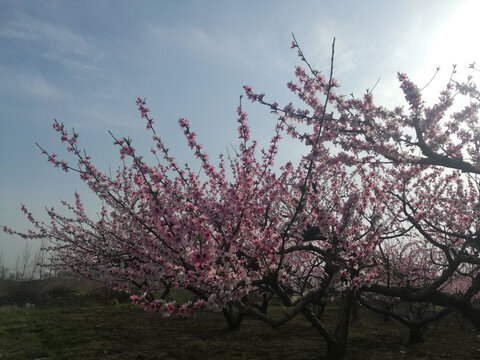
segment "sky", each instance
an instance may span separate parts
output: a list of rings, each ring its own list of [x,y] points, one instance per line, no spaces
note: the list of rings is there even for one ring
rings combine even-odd
[[[265,99],[285,104],[295,99],[285,85],[294,78],[294,67],[300,64],[296,52],[290,49],[293,32],[310,62],[316,69],[328,74],[332,39],[336,37],[334,74],[341,86],[338,92],[360,96],[381,78],[374,92],[375,102],[390,106],[405,104],[396,79],[397,71],[406,72],[420,87],[428,83],[438,65],[442,69],[430,88],[428,101],[437,98],[435,89],[444,85],[454,62],[461,71],[474,61],[480,62],[480,24],[476,18],[480,12],[480,1],[412,0],[399,1],[375,0],[354,1],[210,0],[176,0],[138,1],[130,0],[40,1],[0,0],[0,223],[22,231],[31,228],[19,208],[22,203],[39,219],[46,220],[45,207],[61,209],[60,200],[72,201],[74,192],[80,192],[89,214],[95,215],[99,205],[94,195],[74,172],[64,173],[47,162],[36,143],[68,160],[72,160],[52,126],[54,118],[79,133],[79,147],[87,150],[97,167],[105,171],[114,170],[122,163],[108,131],[120,137],[131,136],[135,149],[147,155],[153,141],[135,107],[135,99],[139,96],[146,97],[158,132],[180,163],[192,160],[191,154],[177,124],[179,117],[187,117],[206,151],[214,158],[236,144],[236,112],[243,85],[251,85],[255,92],[267,94]],[[243,102],[243,108],[248,114],[253,137],[266,146],[273,133],[275,118],[262,105]],[[25,242],[0,231],[0,262],[12,267]],[[284,141],[278,160],[280,164],[301,155],[303,148],[293,141]]]

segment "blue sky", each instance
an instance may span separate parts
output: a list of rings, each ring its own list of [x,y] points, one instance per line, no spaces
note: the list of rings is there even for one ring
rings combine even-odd
[[[221,1],[99,1],[16,1],[0,0],[0,224],[23,230],[29,228],[19,209],[22,203],[44,220],[44,207],[59,206],[60,199],[71,200],[75,189],[81,193],[91,214],[95,214],[98,205],[94,197],[75,174],[53,169],[35,146],[36,141],[49,150],[69,158],[51,126],[54,118],[80,133],[80,145],[88,151],[100,169],[115,169],[120,163],[118,151],[113,145],[108,130],[119,136],[132,136],[136,148],[148,153],[151,138],[137,114],[135,100],[137,96],[146,96],[161,136],[181,161],[191,159],[177,124],[178,117],[187,117],[198,134],[198,138],[213,158],[236,141],[236,108],[243,85],[248,84],[271,100],[286,103],[294,99],[284,84],[293,79],[294,66],[298,64],[296,53],[290,49],[291,33],[295,34],[310,62],[317,68],[327,73],[332,37],[336,37],[335,75],[346,94],[353,92],[359,96],[381,78],[375,92],[377,101],[388,105],[402,104],[402,97],[396,85],[396,71],[406,72],[420,85],[427,83],[438,65],[443,69],[436,83],[442,85],[442,79],[449,76],[451,63],[457,63],[461,69],[476,60],[480,62],[480,51],[477,45],[480,32],[476,17],[480,11],[477,1],[381,1]],[[266,145],[275,123],[268,110],[257,104],[245,103],[254,136]],[[4,250],[3,260],[11,267],[24,242],[0,232],[0,250]],[[285,142],[279,160],[283,162],[301,153],[302,149],[293,142]]]

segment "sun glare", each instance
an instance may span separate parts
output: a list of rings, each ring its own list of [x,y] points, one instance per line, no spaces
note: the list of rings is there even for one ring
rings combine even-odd
[[[477,61],[480,68],[480,48],[479,44],[480,32],[480,23],[479,19],[480,13],[480,2],[472,0],[459,5],[458,9],[445,21],[444,25],[437,33],[430,49],[429,54],[429,63],[448,67],[454,64],[458,64],[458,72],[466,69],[470,63]]]

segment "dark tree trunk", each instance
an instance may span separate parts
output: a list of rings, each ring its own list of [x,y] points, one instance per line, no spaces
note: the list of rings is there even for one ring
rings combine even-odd
[[[354,300],[353,292],[348,292],[339,300],[339,310],[338,308],[336,327],[333,335],[325,339],[327,343],[327,360],[343,360],[346,354],[348,334],[352,309]]]
[[[423,329],[419,326],[410,326],[409,329],[409,342],[410,344],[414,344],[423,343],[424,341],[423,335],[421,329]]]
[[[263,293],[262,296],[262,303],[261,310],[260,310],[263,314],[267,314],[268,307],[271,296],[269,294],[265,293]]]
[[[339,308],[337,314],[335,332],[330,333],[311,308],[305,309],[303,313],[312,324],[319,332],[327,344],[327,351],[326,360],[343,360],[346,354],[348,333],[353,300],[353,292],[348,292],[342,296],[339,301]]]
[[[339,344],[338,342],[334,341],[335,342],[327,343],[327,355],[326,360],[342,360],[345,358],[346,350],[346,344]]]
[[[398,297],[405,301],[427,301],[434,304],[459,310],[472,324],[480,332],[480,308],[475,307],[475,305],[471,303],[471,299],[466,296],[444,293],[440,291],[433,290],[433,291],[423,293],[424,290],[412,291],[411,289],[403,287],[392,287],[388,288],[384,286],[374,284],[370,287],[363,288],[362,290],[376,293],[388,296],[393,296]]]
[[[329,360],[335,360],[344,359],[346,353],[348,333],[349,329],[351,312],[354,299],[352,292],[347,292],[340,300],[337,321],[334,336],[334,340],[330,345],[329,343],[327,358]]]
[[[238,330],[242,321],[243,317],[243,315],[239,310],[235,311],[234,305],[230,304],[225,308],[223,309],[223,313],[226,319],[228,327],[228,329],[233,331]]]
[[[386,309],[387,311],[383,313],[383,320],[384,322],[388,322],[390,319],[390,313],[394,312],[393,311],[393,307],[392,305],[387,303],[386,305]]]
[[[352,322],[358,320],[358,314],[360,306],[360,304],[356,296],[353,300],[352,305]]]

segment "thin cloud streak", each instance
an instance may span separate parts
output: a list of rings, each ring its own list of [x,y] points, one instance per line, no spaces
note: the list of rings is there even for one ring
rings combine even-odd
[[[231,67],[250,67],[257,66],[260,59],[266,56],[273,61],[272,66],[279,67],[285,65],[280,54],[275,54],[272,48],[265,48],[265,43],[273,42],[273,39],[269,39],[271,35],[257,31],[263,36],[256,35],[254,36],[247,31],[242,31],[236,32],[191,26],[165,26],[161,24],[149,24],[146,28],[147,34],[154,42],[168,46],[170,49],[175,48],[186,51],[193,56],[202,58],[214,63],[219,63]],[[239,45],[248,42],[248,47]],[[248,54],[244,51],[248,48]]]
[[[13,74],[8,74],[4,69],[0,69],[0,82],[4,85],[0,87],[0,92],[15,95],[21,95],[22,97],[29,96],[41,100],[58,100],[65,97],[65,91],[55,86],[45,79],[42,75],[34,73],[28,74],[23,74],[19,73]]]
[[[0,38],[8,38],[21,41],[39,43],[42,47],[42,51],[41,56],[47,59],[52,60],[61,64],[70,70],[83,72],[98,71],[101,69],[94,65],[104,58],[105,52],[97,48],[92,42],[68,29],[60,25],[45,22],[33,19],[25,15],[20,15],[19,19],[5,22],[0,29]]]

